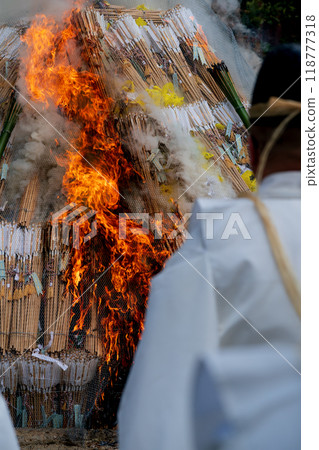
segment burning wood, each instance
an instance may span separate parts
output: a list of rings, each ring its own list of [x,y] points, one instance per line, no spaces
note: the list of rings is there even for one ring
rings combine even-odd
[[[68,228],[70,209],[62,213],[57,222],[46,217],[45,223],[34,224],[36,211],[41,203],[43,183],[38,170],[30,181],[21,200],[16,223],[3,222],[0,226],[0,282],[1,286],[0,345],[5,354],[0,360],[5,388],[10,392],[18,391],[16,423],[25,426],[43,425],[66,426],[71,423],[81,427],[89,407],[88,387],[96,375],[98,365],[102,362],[98,374],[101,387],[114,385],[128,369],[141,334],[151,277],[162,268],[166,260],[182,242],[183,236],[173,221],[165,221],[160,231],[161,239],[156,239],[158,214],[174,212],[179,219],[197,195],[233,195],[248,188],[240,173],[242,166],[249,162],[245,128],[244,100],[236,91],[230,78],[224,79],[228,73],[209,45],[201,28],[186,8],[177,7],[169,11],[131,10],[105,5],[75,10],[61,24],[50,18],[38,15],[23,35],[24,51],[20,62],[28,100],[45,115],[46,111],[58,112],[73,131],[64,138],[68,143],[64,160],[57,158],[64,167],[63,188],[66,204],[71,205],[71,217],[77,218],[78,234]],[[131,232],[140,226],[129,214],[141,212],[153,214],[154,233]],[[38,346],[37,354],[25,354],[20,360],[18,375],[14,366],[8,370],[9,349],[18,354]],[[125,240],[120,237],[119,212],[127,218],[128,232]],[[208,172],[197,190],[192,188],[191,172],[202,174]],[[223,74],[213,78],[207,70],[210,66],[223,67]],[[20,107],[13,106],[15,113],[8,116],[11,126],[18,118]],[[51,148],[59,148],[62,136],[54,137]],[[179,206],[174,201],[182,192],[187,194]],[[10,90],[3,90],[0,84],[0,90],[9,98]],[[7,67],[0,61],[0,73]],[[91,212],[90,219],[85,214],[86,208]],[[13,83],[17,74],[12,68]],[[60,364],[68,366],[64,372]]]

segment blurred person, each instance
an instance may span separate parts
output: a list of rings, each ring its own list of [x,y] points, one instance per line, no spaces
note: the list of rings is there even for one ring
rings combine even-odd
[[[0,449],[5,450],[19,450],[19,446],[18,442],[12,422],[7,405],[2,395],[0,393]]]
[[[269,355],[269,350],[282,361],[270,365],[265,375],[269,395],[279,392],[284,378],[294,379],[290,393],[295,392],[295,397],[291,400],[296,410],[287,417],[289,427],[298,435],[298,388],[300,381],[297,367],[300,360],[300,175],[300,100],[301,96],[300,73],[300,47],[293,45],[283,45],[267,55],[258,75],[252,99],[250,139],[251,162],[255,171],[259,188],[257,195],[234,199],[200,199],[196,201],[188,231],[191,237],[168,261],[164,270],[153,279],[143,335],[138,347],[122,398],[118,415],[120,450],[186,450],[219,448],[211,435],[201,435],[198,418],[204,417],[200,402],[193,398],[193,391],[201,393],[201,399],[220,391],[217,409],[210,416],[212,431],[215,425],[213,418],[225,414],[226,437],[229,428],[229,440],[239,426],[235,419],[241,407],[243,416],[257,423],[265,410],[270,417],[276,417],[276,409],[281,400],[267,402],[263,392],[262,374],[257,368]],[[267,437],[273,423],[267,420],[251,442],[248,434],[254,430],[253,422],[240,437],[246,441],[237,447],[236,439],[226,448],[297,449],[300,444],[296,438],[295,446],[289,447],[291,440],[286,431],[277,444]],[[251,353],[252,348],[263,348],[270,347],[255,360],[256,370],[252,371],[254,363],[244,367],[248,385],[247,402],[239,395],[242,384],[240,360],[258,355],[258,350]],[[201,385],[202,373],[210,359],[221,363],[222,380]],[[236,396],[241,403],[227,404],[223,392]],[[256,403],[256,411],[261,413],[254,416],[253,399]],[[256,445],[265,438],[266,446]],[[284,415],[279,413],[278,420],[283,420]],[[282,372],[282,362],[288,366]],[[238,385],[234,384],[238,372]],[[210,378],[214,381],[214,369]],[[211,356],[202,359],[203,354]]]

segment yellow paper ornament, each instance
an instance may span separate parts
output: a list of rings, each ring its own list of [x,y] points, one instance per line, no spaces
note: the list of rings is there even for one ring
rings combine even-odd
[[[137,6],[136,9],[143,11],[147,11],[149,8],[146,7],[145,4],[141,4]]]
[[[254,175],[252,171],[250,170],[246,170],[241,176],[251,191],[254,192],[256,189],[256,180]]]
[[[147,22],[143,19],[140,17],[138,17],[135,21],[138,26],[141,27],[146,26],[147,24]]]

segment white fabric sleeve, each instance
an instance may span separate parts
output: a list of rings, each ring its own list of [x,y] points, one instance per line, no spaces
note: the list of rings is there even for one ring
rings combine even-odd
[[[196,450],[245,450],[249,449],[268,450],[299,450],[301,435],[301,408],[300,363],[300,356],[298,347],[293,345],[285,347],[285,354],[295,370],[275,350],[265,343],[257,346],[235,347],[221,350],[217,353],[211,352],[200,361],[195,372],[193,398],[193,424],[196,446]]]

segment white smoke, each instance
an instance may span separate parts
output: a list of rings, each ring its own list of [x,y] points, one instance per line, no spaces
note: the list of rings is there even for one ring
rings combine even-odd
[[[191,135],[182,130],[179,123],[173,121],[169,122],[165,121],[165,125],[167,129],[168,135],[166,144],[169,150],[169,163],[174,169],[172,184],[175,180],[176,198],[179,198],[178,203],[180,204],[182,211],[186,212],[190,211],[196,198],[210,196],[214,198],[219,198],[234,197],[235,194],[229,181],[220,182],[217,176],[221,175],[217,164],[213,165],[207,161],[201,153],[197,143]],[[152,116],[163,123],[163,117],[161,111],[158,109],[152,112]],[[213,166],[206,172],[209,166]]]
[[[256,74],[261,65],[262,60],[254,50],[249,42],[248,37],[253,37],[253,32],[250,30],[242,23],[240,13],[240,0],[212,0],[211,6],[213,10],[220,18],[235,34],[238,38],[241,37],[240,42],[238,42],[241,54]]]
[[[63,13],[71,8],[74,3],[73,0],[1,0],[0,11],[0,24],[14,24],[32,19],[37,14],[42,14],[51,15],[58,18],[62,17]]]
[[[178,203],[183,213],[191,212],[194,201],[199,197],[228,198],[236,197],[230,182],[225,179],[221,182],[219,178],[221,174],[218,163],[213,165],[211,161],[209,163],[203,156],[196,140],[187,132],[185,132],[177,121],[168,120],[162,109],[150,103],[147,103],[148,116],[156,121],[157,124],[165,124],[165,129],[158,130],[150,125],[144,134],[139,130],[135,130],[133,137],[136,143],[137,152],[143,146],[148,149],[156,149],[161,148],[163,144],[168,151],[167,160],[162,163],[167,166],[165,172],[168,178],[167,183],[172,190],[171,195],[175,200],[179,199]]]
[[[65,170],[58,162],[56,157],[61,158],[64,153],[67,146],[63,140],[54,130],[53,127],[59,130],[62,135],[66,136],[70,136],[70,124],[56,111],[51,110],[45,113],[46,121],[37,113],[32,110],[30,106],[25,106],[15,130],[15,137],[13,147],[13,153],[14,157],[9,166],[8,177],[4,194],[4,199],[8,201],[8,208],[6,215],[14,215],[15,205],[18,205],[29,182],[34,175],[39,176],[40,187],[38,196],[37,209],[34,220],[45,220],[51,211],[57,210],[63,200],[63,196],[61,196],[62,185],[62,181]]]
[[[242,23],[240,19],[240,2],[237,0],[212,0],[211,7],[219,16],[231,29],[244,31],[246,28]]]
[[[71,147],[66,141],[70,140],[78,131],[75,126],[64,117],[55,105],[51,104],[46,110],[40,103],[26,103],[24,99],[29,99],[29,94],[24,80],[25,70],[23,61],[27,58],[25,45],[21,44],[19,49],[22,57],[19,70],[19,79],[16,85],[20,93],[19,101],[23,106],[23,110],[15,127],[12,154],[12,159],[9,163],[9,169],[3,197],[8,203],[5,214],[8,219],[15,218],[17,207],[28,184],[34,175],[38,175],[40,186],[36,213],[32,220],[44,220],[48,218],[49,214],[58,209],[65,199],[61,193],[63,176],[66,169],[58,163],[56,157],[63,158],[65,151]],[[14,0],[1,0],[1,20],[6,20],[15,23],[20,23],[29,19],[34,19],[35,14],[43,13],[54,16],[56,21],[63,18],[64,12],[69,11],[73,4],[73,0],[57,0],[51,1],[29,0],[23,2]],[[72,40],[68,49],[70,63],[77,67],[81,63],[78,50]]]

